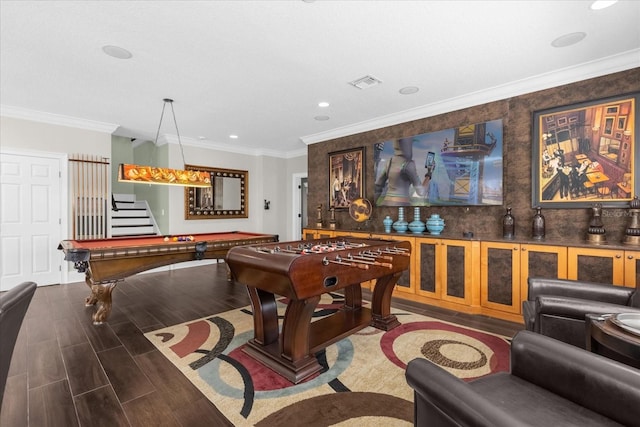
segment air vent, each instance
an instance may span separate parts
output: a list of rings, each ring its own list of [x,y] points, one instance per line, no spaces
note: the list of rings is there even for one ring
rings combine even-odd
[[[362,77],[353,81],[349,82],[349,84],[357,88],[362,89],[366,89],[377,85],[382,83],[382,81],[372,76],[368,75],[363,77]]]

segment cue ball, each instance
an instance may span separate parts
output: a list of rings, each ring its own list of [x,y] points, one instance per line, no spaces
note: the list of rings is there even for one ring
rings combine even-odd
[[[169,241],[169,237],[164,237],[164,241],[166,242]]]

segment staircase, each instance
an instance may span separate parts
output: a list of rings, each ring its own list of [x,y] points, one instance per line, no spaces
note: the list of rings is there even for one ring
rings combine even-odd
[[[113,194],[112,199],[111,222],[111,237],[118,237],[154,235],[159,235],[158,226],[146,200],[141,201],[137,201],[135,194]]]

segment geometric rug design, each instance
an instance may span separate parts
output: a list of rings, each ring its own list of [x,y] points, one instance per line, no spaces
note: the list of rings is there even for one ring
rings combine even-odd
[[[295,385],[241,351],[246,342],[253,337],[253,319],[250,307],[246,307],[146,333],[146,337],[236,426],[380,426],[411,426],[413,422],[413,391],[406,383],[404,374],[407,363],[415,358],[428,358],[463,380],[471,380],[491,373],[509,370],[509,340],[500,336],[400,310],[391,309],[402,325],[388,332],[368,327],[328,347],[316,355],[324,369],[314,376]],[[335,312],[344,302],[341,294],[324,294],[313,318],[319,318]],[[285,315],[286,298],[278,301],[279,316]]]

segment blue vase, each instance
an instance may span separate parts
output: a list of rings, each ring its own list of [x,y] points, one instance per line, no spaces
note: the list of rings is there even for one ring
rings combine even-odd
[[[432,235],[439,235],[444,228],[445,224],[444,219],[440,218],[439,214],[432,214],[430,218],[426,222],[426,227]]]
[[[391,217],[387,215],[384,219],[383,221],[384,229],[385,233],[391,233],[391,229],[393,222],[392,218]]]
[[[399,207],[398,210],[398,219],[397,221],[393,223],[393,229],[398,233],[404,233],[407,231],[408,227],[408,222],[405,220],[404,215],[404,207]]]
[[[426,228],[425,223],[420,220],[420,208],[418,207],[414,207],[414,221],[408,224],[408,227],[411,232],[415,234],[422,234]]]

